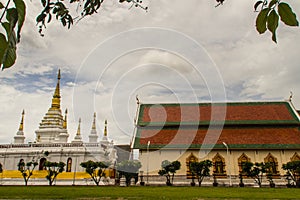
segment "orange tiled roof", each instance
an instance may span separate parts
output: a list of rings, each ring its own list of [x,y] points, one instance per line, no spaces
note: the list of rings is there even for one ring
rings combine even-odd
[[[148,104],[141,105],[139,114],[138,125],[133,147],[141,149],[146,148],[149,140],[151,143],[151,148],[200,148],[203,143],[206,145],[212,145],[216,144],[214,148],[225,148],[223,141],[233,148],[273,148],[278,149],[295,148],[300,149],[300,142],[299,119],[296,113],[288,102],[254,102],[252,103],[222,103],[214,104],[214,112],[221,113],[226,107],[226,114],[224,126],[216,126],[210,127],[210,121],[212,108],[211,104],[164,104],[160,105]],[[223,120],[217,116],[215,121]]]
[[[168,128],[162,129],[141,129],[136,137],[139,137],[139,144],[143,145],[147,145],[148,141],[151,141],[151,145],[154,146],[156,145],[161,146],[169,145],[169,147],[181,145],[187,145],[198,146],[199,144],[203,144],[205,136],[207,136],[205,144],[217,144],[222,145],[224,142],[230,145],[234,145],[238,146],[243,145],[287,145],[300,145],[300,139],[299,130],[297,127],[287,128],[282,127],[282,128],[275,127],[265,128],[254,128],[250,127],[240,128],[209,129],[209,134],[207,129],[203,128],[199,129],[192,129],[183,127],[179,129]]]
[[[188,123],[204,123],[209,124],[211,120],[218,121],[225,121],[225,123],[243,124],[262,123],[298,123],[299,121],[290,106],[288,102],[253,102],[249,103],[235,103],[195,104],[141,104],[140,113],[138,122],[140,126],[147,125],[156,125],[161,124],[170,125]]]

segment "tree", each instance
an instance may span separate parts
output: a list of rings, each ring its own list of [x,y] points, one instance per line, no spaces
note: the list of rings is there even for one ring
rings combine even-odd
[[[18,164],[18,169],[21,173],[23,177],[25,184],[26,187],[27,185],[27,184],[30,178],[33,174],[33,172],[35,168],[38,164],[38,163],[34,161],[28,162],[25,164],[24,160],[22,158]]]
[[[3,167],[1,163],[0,164],[0,173],[3,173]]]
[[[244,174],[248,177],[250,177],[261,187],[263,175],[268,172],[268,170],[270,166],[266,163],[260,162],[262,163],[257,163],[257,161],[254,165],[252,162],[245,162],[244,166],[243,164],[242,173]]]
[[[138,177],[138,172],[139,170],[142,166],[140,162],[141,161],[133,160],[125,160],[117,164],[116,168],[118,172],[120,177],[125,176],[126,180],[127,187],[129,184],[130,186],[130,181],[133,177],[136,180]]]
[[[57,175],[63,172],[64,171],[64,167],[66,164],[62,162],[54,162],[46,161],[44,164],[44,168],[45,166],[48,174],[46,177],[46,178],[48,181],[50,186],[52,186],[53,183],[56,179]]]
[[[175,161],[171,162],[167,160],[163,160],[161,165],[162,169],[160,170],[159,170],[158,174],[161,176],[165,176],[167,180],[166,183],[166,185],[171,186],[173,185],[174,176],[177,170],[179,170],[181,166],[181,163],[179,161]]]
[[[90,160],[86,162],[83,162],[79,165],[84,168],[85,168],[85,170],[91,177],[98,187],[101,177],[106,177],[105,171],[110,165],[110,163],[106,162],[95,162]]]
[[[289,176],[295,184],[296,182],[296,187],[300,188],[300,162],[299,160],[297,161],[291,161],[285,164],[283,164],[282,169],[283,169],[287,171],[287,175],[289,179]]]
[[[196,175],[198,180],[199,186],[200,187],[202,182],[204,178],[205,177],[210,175],[210,167],[212,167],[212,162],[209,160],[203,160],[205,161],[195,162],[190,163],[190,169],[192,173]]]

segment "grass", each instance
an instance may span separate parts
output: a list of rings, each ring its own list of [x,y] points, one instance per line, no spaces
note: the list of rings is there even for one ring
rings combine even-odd
[[[163,199],[173,199],[171,200],[180,199],[300,199],[300,189],[290,188],[237,188],[215,187],[154,187],[150,186],[142,187],[126,187],[104,186],[101,187],[91,186],[17,186],[0,186],[0,199],[156,199],[154,200]]]

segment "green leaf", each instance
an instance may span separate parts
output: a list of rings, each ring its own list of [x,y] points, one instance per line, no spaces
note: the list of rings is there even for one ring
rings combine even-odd
[[[47,15],[43,13],[39,15],[38,15],[36,19],[37,24],[38,23],[44,21],[44,20],[46,16]]]
[[[9,22],[5,22],[1,24],[4,28],[6,32],[7,36],[7,45],[4,54],[2,58],[1,65],[2,63],[2,69],[5,69],[10,67],[15,63],[16,59],[16,35],[14,30],[12,24],[8,23]]]
[[[26,12],[26,8],[25,4],[23,0],[14,0],[15,5],[17,10],[18,16],[18,23],[17,38],[17,42],[20,42],[21,34],[21,30],[25,20]]]
[[[43,7],[45,7],[47,2],[45,1],[47,0],[41,0]]]
[[[16,59],[16,50],[15,48],[11,48],[9,47],[6,52],[4,56],[3,62],[3,66],[2,69],[5,69],[10,67],[15,63]]]
[[[299,24],[296,17],[296,16],[295,12],[294,14],[290,6],[286,3],[283,3],[283,2],[278,5],[278,11],[281,21],[285,23],[286,25],[293,26],[299,26]]]
[[[270,11],[270,8],[266,8],[262,10],[261,10],[257,17],[256,22],[256,27],[257,31],[261,34],[265,32],[267,29],[266,25],[269,11]]]
[[[47,23],[50,23],[52,18],[51,12],[50,14],[49,12],[48,17]]]
[[[11,26],[10,29],[14,29],[14,28],[18,21],[18,12],[16,8],[9,8],[11,9],[7,9],[6,14],[6,18],[10,25]]]
[[[16,44],[17,42],[15,32],[13,29],[11,24],[7,22],[3,22],[5,23],[2,23],[2,25],[6,31],[7,37],[7,38],[9,45],[10,46],[14,48],[16,48]]]
[[[275,32],[278,26],[278,23],[279,17],[275,10],[272,10],[269,15],[267,20],[268,30],[272,32]]]
[[[276,30],[278,27],[279,16],[278,15],[275,10],[272,10],[269,15],[267,21],[268,30],[271,32],[272,32],[272,40],[275,42],[277,42],[276,37]]]
[[[264,2],[262,1],[257,1],[254,6],[254,10],[257,11],[258,6]]]
[[[6,51],[8,44],[8,43],[5,36],[1,33],[0,34],[0,66],[1,68],[4,55]]]
[[[271,0],[268,7],[271,8],[279,1],[277,0]]]
[[[4,8],[4,6],[0,1],[0,9]]]

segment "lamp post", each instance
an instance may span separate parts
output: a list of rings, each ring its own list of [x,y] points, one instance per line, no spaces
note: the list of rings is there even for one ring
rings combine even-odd
[[[72,186],[75,186],[76,173],[77,163],[78,156],[76,154],[75,160],[75,164],[73,177],[73,181]]]
[[[229,147],[228,146],[224,141],[223,144],[226,148],[227,152],[227,157],[229,165],[228,165],[229,179],[229,186],[232,186],[231,173],[231,164],[229,154]]]
[[[147,186],[149,183],[149,151],[150,141],[148,141],[147,146]]]
[[[77,155],[75,155],[75,164],[74,168],[73,181],[72,186],[75,186],[76,174],[77,166],[78,158],[78,145],[77,147],[77,152],[76,153]]]

